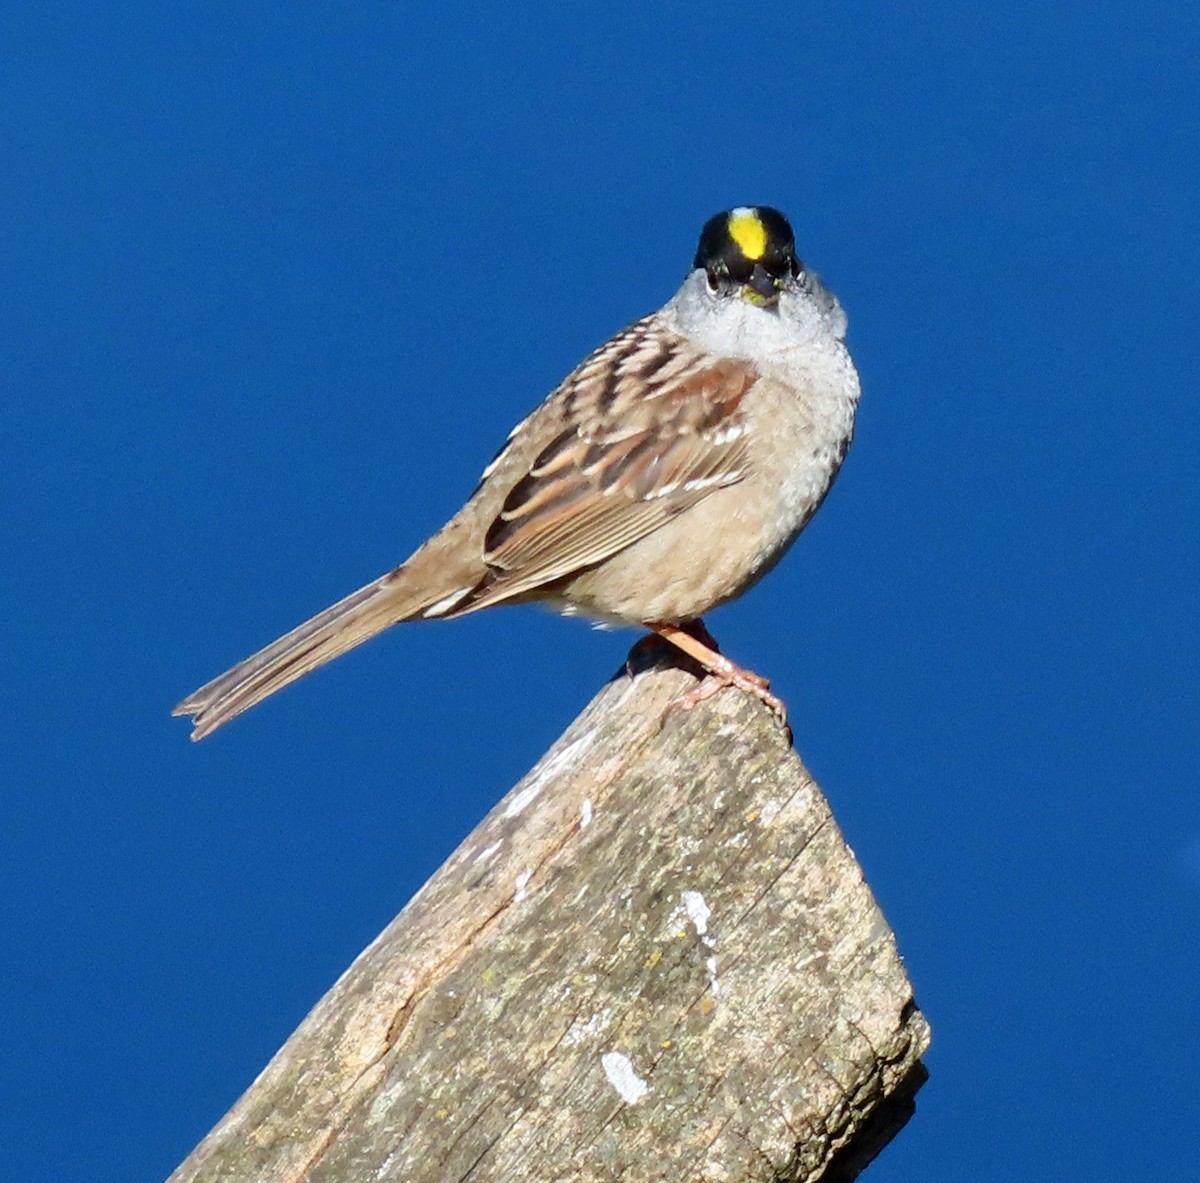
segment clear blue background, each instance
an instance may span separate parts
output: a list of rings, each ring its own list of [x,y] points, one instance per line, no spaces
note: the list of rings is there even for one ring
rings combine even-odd
[[[1200,22],[1194,5],[1129,4],[973,5],[619,5],[396,5],[153,4],[12,6],[1,19],[0,277],[1,713],[0,916],[4,1172],[16,1180],[159,1180],[231,1104],[325,989],[619,665],[631,640],[523,608],[397,631],[305,681],[196,748],[167,710],[187,690],[400,559],[459,504],[506,431],[590,348],[675,290],[705,217],[734,203],[771,202],[792,215],[802,254],[844,299],[865,390],[857,442],[833,497],[787,560],[760,589],[710,620],[728,652],[769,674],[792,708],[799,750],[821,782],[895,930],[936,1037],[916,1118],[870,1170],[873,1180],[1196,1179],[1200,884],[1196,353]]]

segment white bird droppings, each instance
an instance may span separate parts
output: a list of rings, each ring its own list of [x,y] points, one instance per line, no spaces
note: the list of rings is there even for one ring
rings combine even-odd
[[[527,866],[523,871],[518,874],[516,878],[515,885],[514,902],[519,902],[525,899],[527,894],[526,888],[533,875],[533,870]]]
[[[496,853],[502,847],[503,841],[501,840],[490,845],[476,855],[473,862],[478,863],[486,860]]]
[[[627,1104],[637,1104],[649,1090],[648,1084],[638,1076],[629,1057],[619,1052],[611,1051],[601,1055],[602,1067],[609,1082]]]
[[[506,806],[504,816],[510,818],[517,816],[535,799],[541,790],[542,785],[539,777],[517,793]]]
[[[536,798],[548,779],[571,761],[574,756],[591,742],[591,734],[586,734],[573,741],[549,759],[524,788],[517,792],[505,808],[504,817],[509,818],[517,816]]]
[[[681,897],[688,916],[691,921],[702,944],[714,954],[705,959],[705,966],[711,991],[714,996],[719,993],[719,985],[717,975],[717,963],[715,955],[715,939],[708,935],[708,925],[712,912],[700,891],[684,890]]]
[[[715,997],[719,992],[719,984],[717,976],[717,964],[715,956],[711,956],[705,959],[705,966],[711,992]]]
[[[590,825],[593,818],[593,805],[590,798],[586,798],[581,802],[580,815],[580,829],[585,829]]]
[[[703,896],[699,891],[691,890],[684,890],[681,897],[687,914],[699,937],[706,938],[708,921],[712,913]],[[705,944],[712,944],[708,940]]]

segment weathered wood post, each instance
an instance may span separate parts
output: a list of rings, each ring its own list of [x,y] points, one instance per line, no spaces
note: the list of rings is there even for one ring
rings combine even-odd
[[[666,704],[691,682],[678,668],[655,668],[613,680],[321,1000],[248,1091],[171,1177],[171,1181],[478,1183],[850,1179],[909,1117],[929,1039],[888,928],[818,790],[768,712],[746,696],[728,691],[660,725]]]

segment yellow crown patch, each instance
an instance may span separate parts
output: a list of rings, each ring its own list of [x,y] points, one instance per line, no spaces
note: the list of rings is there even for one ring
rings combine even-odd
[[[749,209],[736,209],[729,215],[728,232],[730,237],[737,245],[748,260],[755,261],[761,259],[766,249],[768,241],[768,233],[757,213]]]

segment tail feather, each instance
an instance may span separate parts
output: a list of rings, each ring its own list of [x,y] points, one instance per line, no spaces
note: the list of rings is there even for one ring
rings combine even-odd
[[[190,736],[195,742],[296,679],[362,643],[393,624],[424,614],[435,615],[438,602],[430,612],[427,607],[437,594],[416,595],[405,586],[405,567],[401,567],[350,594],[192,693],[172,710],[175,716],[193,716],[194,728]]]

